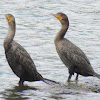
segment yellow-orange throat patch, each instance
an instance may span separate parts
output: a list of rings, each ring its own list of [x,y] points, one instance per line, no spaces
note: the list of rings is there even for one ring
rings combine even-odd
[[[12,19],[10,17],[6,17],[7,21],[10,21]]]
[[[55,17],[59,20],[60,20],[63,18],[59,15]]]

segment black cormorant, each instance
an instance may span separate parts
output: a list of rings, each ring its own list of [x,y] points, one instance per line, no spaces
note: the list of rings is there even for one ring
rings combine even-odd
[[[88,59],[85,54],[82,50],[67,39],[65,38],[64,37],[67,31],[69,26],[69,22],[68,18],[65,14],[61,13],[56,13],[58,14],[51,14],[54,16],[59,20],[61,24],[61,28],[59,32],[57,34],[54,40],[54,41],[56,48],[58,54],[63,63],[64,63],[67,68],[68,66],[69,76],[67,81],[69,82],[71,78],[72,75],[74,75],[74,73],[77,73],[76,80],[78,80],[78,76],[79,74],[85,76],[94,76],[100,78],[100,75],[94,72],[94,71]]]
[[[8,62],[8,63],[12,70],[20,79],[19,83],[20,85],[23,84],[24,81],[39,81],[41,80],[47,83],[48,83],[47,81],[55,82],[55,83],[57,82],[41,77],[43,76],[39,74],[34,63],[29,54],[22,46],[15,41],[13,39],[15,35],[16,27],[15,19],[13,15],[9,14],[6,14],[5,16],[8,22],[8,27],[9,25],[8,32],[8,33],[4,41],[4,46],[6,58]]]

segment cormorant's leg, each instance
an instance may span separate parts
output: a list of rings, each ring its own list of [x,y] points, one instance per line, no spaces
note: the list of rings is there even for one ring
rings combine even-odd
[[[77,74],[75,80],[78,81],[78,78],[79,74]]]
[[[74,66],[70,66],[68,70],[69,70],[69,76],[67,82],[70,82],[70,80],[72,76],[73,74],[74,76]]]
[[[69,74],[67,82],[70,82],[70,80],[72,76],[72,74]]]
[[[19,85],[23,85],[24,81],[20,79],[19,81]]]

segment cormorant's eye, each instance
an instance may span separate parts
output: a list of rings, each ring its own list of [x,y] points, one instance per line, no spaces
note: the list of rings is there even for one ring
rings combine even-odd
[[[60,20],[65,20],[63,18]]]

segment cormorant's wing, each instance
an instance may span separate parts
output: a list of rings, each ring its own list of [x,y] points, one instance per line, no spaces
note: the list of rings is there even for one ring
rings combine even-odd
[[[14,51],[14,55],[13,53],[14,59],[15,60],[17,60],[15,61],[24,67],[24,69],[25,69],[30,72],[32,71],[36,71],[36,69],[35,65],[28,52],[19,44],[14,41],[13,44],[13,48],[12,48]]]
[[[87,70],[86,66],[87,67],[91,67],[90,70],[92,69],[91,65],[88,59],[82,50],[78,47],[72,43],[68,40],[67,39],[63,39],[61,42],[62,46],[60,48],[61,51],[65,60],[66,60],[66,57],[70,63],[74,66],[76,66],[80,68],[81,69],[86,69]]]
[[[8,51],[6,52],[4,53],[6,53],[6,57],[11,68],[15,74],[23,80],[33,81],[42,80],[43,78],[38,72],[36,69],[35,65],[33,61],[28,53],[21,45],[14,41],[10,44],[10,47]]]

